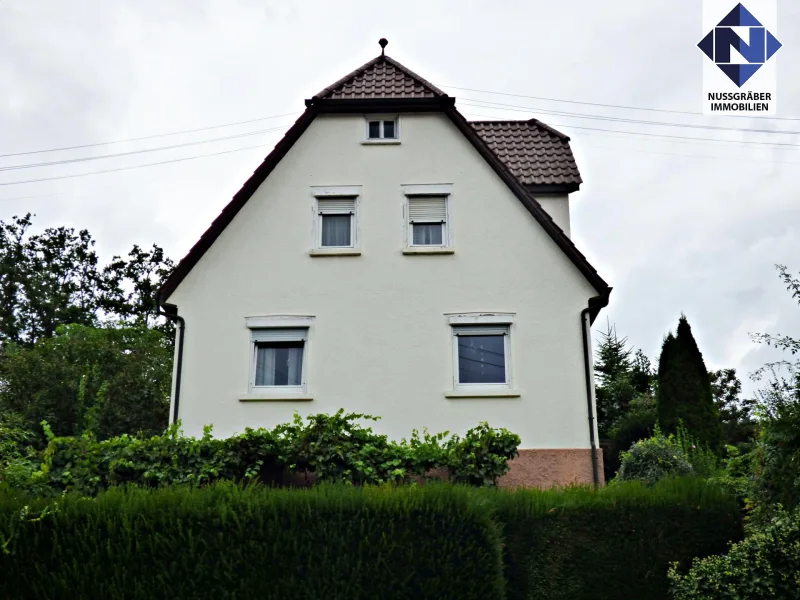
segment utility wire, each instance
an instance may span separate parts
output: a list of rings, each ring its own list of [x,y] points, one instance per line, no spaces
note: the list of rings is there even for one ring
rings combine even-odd
[[[548,123],[549,126],[569,129],[569,128],[581,130],[640,136],[706,142],[739,145],[737,144],[771,146],[795,148],[800,148],[800,144],[781,142],[771,142],[747,140],[730,140],[689,136],[680,136],[647,132],[638,132],[606,129],[572,125],[568,124]],[[462,113],[467,115],[501,121],[498,117],[494,116],[471,113]]]
[[[5,186],[40,182],[81,177],[87,176],[129,170],[185,161],[211,156],[214,156],[259,148],[269,145],[270,144],[261,144],[253,146],[216,152],[150,163],[91,172],[58,176],[28,180],[7,182],[0,182],[0,186]]]
[[[4,154],[0,154],[0,158],[69,150],[124,143],[171,136],[234,126],[299,114],[300,110],[295,112],[253,119],[237,122],[191,129],[183,130],[160,134],[103,142],[56,148],[45,149],[22,152]]]
[[[16,170],[83,162],[113,158],[167,150],[172,149],[221,141],[262,134],[286,129],[286,127],[278,127],[237,134],[221,137],[152,148],[119,153],[62,160],[38,163],[0,167],[0,172]]]
[[[800,165],[800,161],[785,161],[773,160],[755,159],[740,157],[728,157],[690,154],[666,152],[649,150],[637,148],[625,148],[604,146],[584,143],[583,145],[594,148],[617,151],[642,153],[669,156],[674,156],[688,158],[696,158],[717,160],[746,162],[750,164],[757,163],[791,164]]]
[[[496,103],[491,103],[469,98],[464,98],[461,103],[471,106],[516,112],[529,112],[586,119],[649,125],[685,128],[711,130],[774,134],[795,135],[800,135],[800,131],[773,130],[745,128],[738,128],[704,125],[696,125],[680,123],[663,122],[594,115],[564,111],[555,111],[526,106]]]
[[[651,108],[651,107],[632,106],[600,103],[534,96],[508,93],[453,86],[449,85],[437,84],[437,86],[447,88],[459,90],[514,97],[573,104],[630,110],[635,110],[699,116],[706,116],[701,112]],[[751,118],[767,120],[788,121],[800,121],[800,118],[780,117],[751,117],[743,115],[718,115],[736,118]]]
[[[581,142],[581,146],[619,151],[631,151],[641,153],[704,159],[723,160],[729,160],[753,163],[797,164],[800,164],[800,162],[794,161],[784,161],[765,159],[738,157],[729,157],[668,152],[662,152],[638,148],[605,146]],[[566,128],[575,127],[571,125],[550,123],[550,126]],[[598,135],[604,137],[616,137],[610,136],[605,133],[593,133],[593,135]],[[623,133],[623,132],[611,130],[599,130],[604,132]],[[475,116],[486,116],[484,115],[472,115]],[[651,135],[657,136],[660,134],[652,134]],[[687,138],[690,139],[701,139],[699,138]],[[576,127],[582,129],[591,129],[589,128],[582,128]]]

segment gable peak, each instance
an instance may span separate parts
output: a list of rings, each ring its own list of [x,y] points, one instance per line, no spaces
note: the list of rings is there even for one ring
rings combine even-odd
[[[391,57],[385,55],[384,51],[388,41],[382,37],[380,42],[382,53],[316,94],[313,99],[335,99],[339,100],[356,99],[386,99],[431,98],[446,97],[447,94]]]

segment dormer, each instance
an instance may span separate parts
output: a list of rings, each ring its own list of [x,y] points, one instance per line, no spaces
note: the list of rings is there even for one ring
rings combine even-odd
[[[536,119],[523,121],[470,121],[471,125],[514,176],[535,198],[561,229],[570,237],[569,194],[578,190],[582,180],[569,144],[569,137]]]

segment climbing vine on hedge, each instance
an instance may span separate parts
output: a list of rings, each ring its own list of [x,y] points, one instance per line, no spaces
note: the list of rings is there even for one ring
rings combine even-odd
[[[481,423],[462,436],[414,431],[410,439],[397,442],[375,432],[359,421],[376,421],[377,417],[340,410],[333,415],[319,414],[309,416],[304,420],[296,414],[293,421],[268,429],[246,429],[242,434],[223,439],[212,438],[211,427],[206,427],[201,438],[184,437],[177,426],[172,426],[163,435],[146,438],[125,435],[101,441],[89,437],[52,437],[41,457],[41,464],[25,484],[38,492],[73,490],[85,494],[95,494],[106,488],[128,484],[151,487],[180,484],[205,485],[220,480],[243,482],[252,481],[282,485],[310,478],[319,482],[341,482],[359,485],[409,481],[424,477],[432,471],[446,473],[452,481],[492,487],[508,469],[508,461],[517,455],[520,439],[516,434]]]

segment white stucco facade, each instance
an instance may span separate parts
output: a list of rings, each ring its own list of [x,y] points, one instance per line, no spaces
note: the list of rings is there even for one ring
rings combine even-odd
[[[537,200],[544,210],[552,217],[555,222],[566,234],[569,238],[571,236],[569,204],[569,196],[566,194],[560,194],[558,195],[550,194],[538,196]]]
[[[213,424],[215,436],[228,436],[249,427],[272,426],[300,414],[336,412],[339,408],[382,417],[373,428],[399,440],[416,428],[461,433],[483,420],[521,435],[523,448],[590,448],[580,313],[597,292],[467,140],[443,114],[402,114],[400,144],[363,144],[364,120],[356,115],[319,115],[167,300],[186,321],[179,417],[187,434],[200,435],[205,424]],[[513,391],[518,397],[454,398],[445,395],[454,389],[454,356],[450,315],[469,313],[513,313],[509,339]],[[305,358],[307,399],[246,403],[253,359],[247,317],[311,316]],[[406,238],[403,185],[452,184],[448,217],[453,239],[453,254],[405,255]],[[312,256],[315,215],[312,188],[316,186],[360,186],[358,205],[358,256]],[[562,228],[569,234],[569,200],[563,195],[542,202]]]

